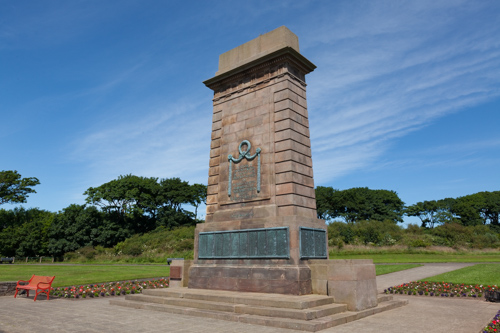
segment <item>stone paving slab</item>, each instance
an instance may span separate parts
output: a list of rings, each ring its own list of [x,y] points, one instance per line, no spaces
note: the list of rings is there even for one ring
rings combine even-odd
[[[32,297],[26,298],[0,297],[0,333],[53,332],[111,332],[124,333],[189,332],[198,333],[224,332],[297,333],[295,330],[258,326],[236,322],[231,322],[206,318],[198,318],[189,316],[111,306],[109,304],[109,298],[73,301],[60,299],[32,301]],[[409,296],[409,305],[325,330],[320,331],[326,333],[361,332],[397,332],[414,333],[451,332],[462,333],[477,332],[486,325],[500,309],[500,304],[486,302],[481,300],[432,298],[428,297]],[[395,299],[405,297],[395,295]]]
[[[280,332],[274,328],[270,328],[240,323],[235,323],[207,318],[198,318],[189,316],[126,308],[109,305],[109,298],[90,299],[73,301],[61,299],[41,300],[33,302],[32,298],[20,297],[15,299],[11,297],[0,297],[0,333],[25,333],[30,332],[46,333],[53,332],[57,333],[68,332],[107,332],[128,333],[136,332],[140,333],[173,332],[256,332],[256,326],[261,333]],[[289,332],[289,330],[282,330],[282,332]]]
[[[479,333],[500,309],[500,304],[487,302],[483,300],[421,297],[419,296],[408,296],[409,304],[406,306],[398,308],[343,325],[336,327],[335,330],[326,330],[321,332],[349,333],[353,332],[374,333],[388,332],[425,333]],[[404,296],[395,296],[395,300]]]

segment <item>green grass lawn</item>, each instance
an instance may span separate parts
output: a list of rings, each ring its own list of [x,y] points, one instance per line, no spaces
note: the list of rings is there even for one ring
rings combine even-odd
[[[0,281],[9,281],[28,280],[33,274],[51,276],[56,276],[52,287],[58,287],[76,285],[138,279],[143,278],[164,277],[169,276],[169,266],[154,266],[150,265],[134,266],[106,265],[62,265],[2,265],[0,269]],[[422,266],[415,264],[406,264],[402,265],[377,265],[376,268],[377,275],[386,274],[415,267]]]
[[[376,265],[376,276],[386,274],[409,269],[422,266],[423,265],[417,264],[403,264],[399,265]]]
[[[169,276],[169,266],[145,265],[131,266],[109,265],[17,265],[2,265],[0,268],[0,281],[9,281],[28,280],[33,274],[40,275],[56,276],[53,286],[58,287],[74,285],[79,285],[146,278],[163,277]],[[428,281],[491,285],[491,284],[500,285],[500,264],[479,264],[474,266],[464,268],[425,279]],[[376,274],[381,275],[421,266],[418,264],[403,264],[399,265],[376,265]]]
[[[399,254],[391,253],[378,253],[372,254],[368,253],[362,254],[354,254],[330,253],[330,259],[373,259],[373,263],[418,263],[441,262],[500,262],[500,253],[491,253],[493,254],[483,253],[478,254],[470,253],[425,253],[413,254],[403,253]]]
[[[425,281],[434,282],[444,282],[461,284],[482,285],[500,285],[500,264],[478,264],[476,265],[467,267],[438,275],[425,279]]]
[[[33,275],[55,276],[52,287],[57,287],[98,283],[146,278],[163,277],[169,276],[169,266],[152,266],[148,265],[136,266],[104,265],[86,265],[82,266],[64,265],[15,265],[1,265],[0,270],[0,281],[9,281],[28,280]]]

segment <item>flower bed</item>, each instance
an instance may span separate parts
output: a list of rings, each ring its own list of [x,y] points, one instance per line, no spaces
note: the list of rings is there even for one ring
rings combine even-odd
[[[50,293],[51,297],[69,298],[73,299],[90,298],[112,296],[117,296],[129,294],[136,294],[141,293],[145,289],[168,288],[168,280],[164,278],[160,279],[141,281],[134,280],[136,281],[113,282],[98,284],[94,284],[77,286],[53,288]]]
[[[497,314],[489,324],[483,329],[483,333],[494,332],[500,332],[500,310]]]
[[[383,291],[387,294],[394,294],[417,295],[424,296],[447,297],[462,297],[481,298],[485,293],[485,291],[493,291],[498,290],[498,286],[494,285],[482,286],[484,285],[476,285],[458,284],[441,282],[441,283],[422,281],[414,281],[389,288]]]

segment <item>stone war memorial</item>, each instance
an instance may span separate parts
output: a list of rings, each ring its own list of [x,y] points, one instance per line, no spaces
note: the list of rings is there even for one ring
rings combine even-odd
[[[195,263],[190,269],[189,288],[217,289],[302,295],[312,293],[310,268],[305,264],[304,259],[327,259],[327,240],[325,222],[317,219],[306,96],[305,75],[314,70],[315,66],[299,53],[298,38],[285,27],[281,27],[221,55],[219,61],[219,69],[214,77],[204,82],[214,92],[207,203],[206,223],[197,225],[195,240]]]
[[[220,55],[218,70],[213,77],[203,83],[214,92],[211,140],[210,145],[206,222],[197,225],[195,232],[194,260],[174,260],[171,265],[169,290],[154,290],[129,297],[125,301],[113,300],[114,304],[146,308],[265,325],[312,331],[317,331],[406,304],[404,301],[393,301],[390,296],[378,297],[373,260],[328,260],[327,229],[324,220],[317,219],[306,93],[306,75],[317,67],[300,53],[298,37],[287,28],[282,26]]]

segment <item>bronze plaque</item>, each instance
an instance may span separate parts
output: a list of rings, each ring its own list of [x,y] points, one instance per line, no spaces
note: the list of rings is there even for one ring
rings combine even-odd
[[[182,278],[182,267],[180,266],[171,266],[170,269],[170,279],[173,280],[181,280]]]
[[[258,193],[257,188],[257,171],[255,166],[245,163],[241,163],[243,164],[234,168],[232,180],[231,184],[232,186],[232,190],[231,201],[240,202],[257,198]]]
[[[246,229],[227,231],[205,232],[200,232],[199,236],[198,259],[287,259],[290,257],[289,242],[289,231],[287,227]]]

